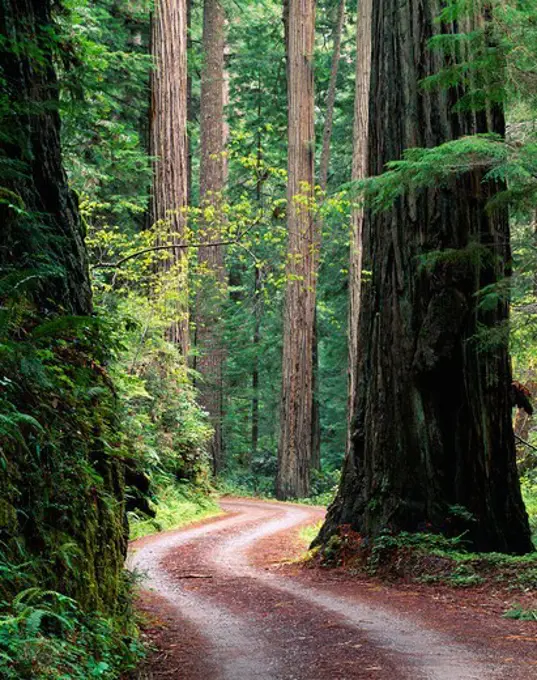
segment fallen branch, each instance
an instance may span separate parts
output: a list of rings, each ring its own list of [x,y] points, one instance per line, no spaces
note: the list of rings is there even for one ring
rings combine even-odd
[[[176,578],[181,579],[212,579],[213,577],[212,575],[202,574],[197,574],[193,573],[191,574],[177,575]]]

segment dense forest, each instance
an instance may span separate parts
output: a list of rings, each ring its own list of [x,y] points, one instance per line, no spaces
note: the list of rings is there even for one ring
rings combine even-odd
[[[466,551],[531,555],[537,526],[537,431],[532,416],[537,384],[537,0],[361,0],[351,5],[341,0],[0,0],[0,677],[5,678],[121,678],[135,669],[145,653],[132,605],[133,575],[124,569],[129,540],[217,513],[217,494],[264,497],[330,506],[314,545],[331,554],[342,525],[371,541],[401,535],[425,534],[464,541]]]

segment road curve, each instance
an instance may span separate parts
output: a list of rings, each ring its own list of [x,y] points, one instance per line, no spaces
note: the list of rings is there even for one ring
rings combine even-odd
[[[173,675],[154,669],[153,677],[187,678],[193,680],[358,680],[387,677],[391,680],[500,680],[505,677],[484,650],[474,651],[427,626],[416,617],[404,616],[392,609],[371,605],[357,593],[338,595],[329,585],[305,583],[252,564],[269,537],[282,534],[320,518],[319,510],[292,505],[240,500],[223,502],[222,507],[228,514],[204,525],[149,537],[132,544],[129,567],[145,574],[144,588],[150,588],[164,598],[176,617],[195,629],[202,638],[206,669],[197,676],[182,675],[179,665]]]

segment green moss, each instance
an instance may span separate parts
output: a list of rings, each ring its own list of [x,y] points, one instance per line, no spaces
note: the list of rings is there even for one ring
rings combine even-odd
[[[59,590],[88,611],[98,610],[113,614],[122,584],[126,536],[124,501],[124,470],[122,457],[127,455],[119,434],[118,421],[120,410],[112,385],[102,365],[106,358],[106,346],[99,323],[94,319],[60,318],[32,328],[30,318],[26,322],[32,330],[24,333],[25,341],[5,336],[0,347],[0,357],[5,388],[0,399],[0,426],[3,442],[3,477],[0,492],[0,558],[15,565],[21,561],[21,551],[39,564],[40,584],[44,589]]]

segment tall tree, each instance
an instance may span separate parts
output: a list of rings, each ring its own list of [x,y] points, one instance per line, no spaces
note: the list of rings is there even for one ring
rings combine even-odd
[[[408,191],[388,213],[367,214],[364,229],[364,265],[373,272],[369,283],[363,285],[359,323],[359,377],[352,444],[336,500],[331,507],[322,535],[326,537],[342,523],[373,537],[383,530],[417,530],[424,525],[443,532],[465,531],[476,549],[523,553],[532,549],[528,524],[517,476],[510,401],[511,373],[504,329],[508,316],[508,303],[501,295],[481,306],[477,291],[502,281],[509,273],[509,225],[504,209],[488,212],[485,206],[499,188],[478,166],[442,187]],[[400,159],[405,148],[433,147],[458,137],[483,132],[504,133],[504,115],[496,104],[477,112],[453,109],[457,91],[425,91],[418,83],[442,67],[443,55],[428,48],[428,40],[440,31],[456,33],[457,24],[440,25],[434,20],[442,7],[441,1],[380,0],[374,3],[372,21],[372,68],[369,137],[369,174],[381,174],[386,162]],[[488,342],[483,341],[483,331],[489,330]]]
[[[207,243],[220,241],[225,221],[222,206],[227,168],[225,153],[225,142],[227,127],[225,119],[225,103],[227,96],[227,78],[225,72],[225,14],[221,0],[205,0],[203,20],[203,61],[201,79],[200,120],[200,206],[202,210],[200,229],[202,240]],[[223,464],[222,419],[223,404],[222,385],[224,353],[220,336],[219,319],[226,281],[223,246],[201,247],[198,252],[198,261],[204,279],[202,295],[198,295],[196,315],[196,369],[201,374],[200,395],[202,404],[208,412],[214,429],[211,451],[214,471],[218,473]]]
[[[336,93],[341,55],[341,44],[343,29],[345,22],[345,0],[340,0],[337,9],[336,17],[333,29],[333,50],[328,91],[326,96],[325,115],[322,144],[319,166],[319,187],[325,195],[328,185],[328,178],[330,163],[333,122],[336,98]],[[318,317],[316,312],[313,346],[313,369],[314,373],[313,402],[312,447],[312,469],[321,470],[321,433],[319,389],[319,377]],[[318,222],[317,227],[320,242],[322,238],[323,223],[322,215],[318,213],[317,218]]]
[[[152,202],[152,221],[159,226],[161,244],[176,244],[184,242],[186,237],[188,193],[187,81],[187,9],[186,0],[156,0],[152,31],[152,51],[155,63],[152,79],[151,135],[151,153],[155,157]],[[161,261],[162,270],[169,273],[167,284],[173,289],[166,294],[171,297],[173,308],[172,315],[173,319],[169,333],[171,341],[179,345],[185,358],[189,351],[189,325],[187,272],[188,262],[186,249],[173,249]]]
[[[328,91],[327,92],[325,108],[325,120],[324,124],[321,154],[319,164],[319,185],[322,191],[326,191],[328,183],[328,177],[330,165],[331,145],[334,113],[336,98],[337,84],[341,54],[341,45],[343,29],[345,22],[345,0],[340,0],[337,9],[336,19],[333,30],[333,50]]]
[[[287,256],[280,426],[276,488],[278,499],[308,496],[312,458],[313,360],[313,345],[315,322],[315,298],[318,255],[318,238],[314,209],[314,84],[313,59],[315,24],[315,0],[289,0],[285,12],[288,76],[288,252]]]
[[[124,466],[119,456],[109,456],[103,447],[111,427],[116,427],[108,378],[98,359],[102,352],[96,330],[83,230],[75,197],[69,186],[63,165],[60,140],[59,92],[53,56],[57,44],[51,0],[3,0],[0,4],[0,76],[1,80],[0,199],[1,245],[0,249],[2,373],[11,387],[3,391],[1,403],[3,464],[0,491],[2,551],[18,560],[28,552],[42,569],[42,589],[58,587],[92,609],[114,610],[123,583],[122,570],[126,547],[124,500]],[[51,539],[51,528],[77,556],[75,576],[69,560],[57,560],[57,541]],[[25,425],[18,431],[8,426],[16,416]]]
[[[60,143],[60,121],[58,111],[58,85],[52,62],[52,45],[45,40],[52,25],[50,2],[7,0],[1,4],[1,34],[4,38],[1,66],[9,117],[3,126],[9,134],[3,135],[0,151],[4,159],[4,167],[13,169],[2,180],[2,185],[12,199],[17,195],[20,210],[16,210],[12,200],[0,200],[0,212],[2,227],[2,247],[0,251],[0,265],[4,271],[12,267],[33,270],[37,263],[47,263],[51,269],[47,276],[36,275],[37,286],[33,286],[33,297],[40,312],[52,312],[62,309],[71,314],[91,314],[91,295],[86,256],[76,203],[68,186],[62,162]],[[25,212],[42,214],[43,225],[39,228],[32,219],[20,219]],[[35,68],[37,59],[43,59],[43,68]],[[51,276],[52,263],[56,264],[56,275]],[[31,56],[32,49],[35,53],[35,61]]]
[[[354,115],[352,179],[355,182],[365,179],[367,172],[368,150],[369,102],[371,71],[371,36],[372,0],[358,0],[356,72]],[[355,410],[355,402],[358,366],[358,328],[362,272],[362,238],[364,215],[363,205],[353,205],[351,213],[349,280],[348,369],[348,409],[346,454],[349,454],[352,436],[352,421]]]

